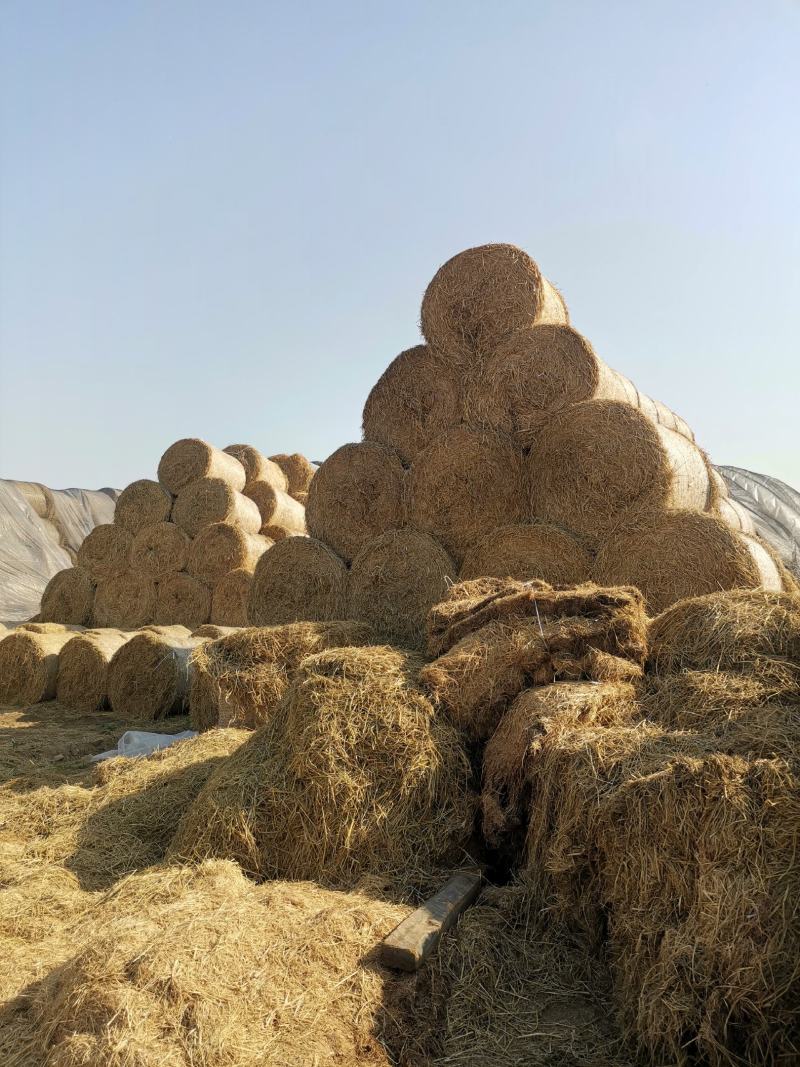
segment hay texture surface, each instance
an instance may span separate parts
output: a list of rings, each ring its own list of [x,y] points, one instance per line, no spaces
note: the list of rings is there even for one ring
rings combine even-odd
[[[168,521],[142,527],[134,537],[130,553],[130,570],[154,581],[160,581],[185,569],[189,557],[190,537],[178,526]]]
[[[379,443],[398,454],[404,464],[410,464],[432,439],[461,421],[461,375],[456,363],[427,345],[418,345],[399,354],[389,365],[369,394],[363,412],[363,433],[365,440]]]
[[[277,489],[284,492],[288,492],[288,479],[280,466],[253,447],[245,444],[226,446],[224,452],[235,457],[244,466],[246,477],[246,484],[258,481],[264,481],[270,483]]]
[[[282,469],[287,478],[289,494],[296,498],[299,494],[308,492],[315,471],[314,467],[305,456],[299,453],[291,454],[278,454],[268,457]]]
[[[641,590],[652,614],[659,613],[679,600],[723,590],[764,587],[771,590],[782,589],[781,578],[773,562],[766,554],[754,552],[751,544],[720,519],[710,514],[684,510],[675,510],[652,516],[650,521],[612,536],[600,547],[594,564],[593,579],[603,584],[632,584]]]
[[[425,647],[426,617],[431,607],[443,598],[456,573],[454,564],[440,544],[427,534],[409,528],[388,531],[367,542],[353,561],[347,584],[347,616],[368,623],[382,641],[407,647]]]
[[[252,572],[259,558],[274,542],[257,534],[249,534],[231,523],[216,523],[203,529],[192,543],[188,558],[188,571],[195,577],[211,585],[233,570],[242,569]]]
[[[300,621],[327,621],[346,618],[346,587],[347,571],[344,562],[323,542],[307,537],[292,537],[278,542],[260,557],[254,572],[248,607],[248,622],[254,626],[268,626]]]
[[[183,712],[188,705],[189,683],[189,660],[192,649],[197,647],[205,639],[183,636],[178,629],[172,631],[164,628],[160,631],[145,631],[136,635],[115,653],[108,668],[108,693],[112,708],[120,717],[133,719],[158,719]]]
[[[157,594],[156,585],[151,579],[139,573],[129,571],[122,576],[99,584],[94,599],[93,619],[96,626],[125,629],[137,629],[153,622],[156,609]]]
[[[207,857],[234,858],[247,873],[270,878],[311,879],[330,886],[351,887],[368,875],[384,877],[400,893],[430,881],[442,861],[452,863],[472,828],[473,800],[469,788],[469,765],[454,730],[435,714],[415,682],[418,660],[385,646],[329,650],[303,660],[276,714],[210,780],[180,824],[170,852],[174,858],[195,860]]]
[[[218,625],[226,627],[243,627],[248,625],[248,607],[254,575],[250,570],[236,569],[220,578],[212,587],[211,617]]]
[[[342,445],[319,467],[309,490],[306,517],[310,534],[329,545],[346,561],[352,560],[366,542],[388,530],[402,527],[404,520],[404,471],[398,455],[382,445],[368,441],[362,443]]]
[[[39,618],[43,622],[84,625],[91,622],[94,596],[94,586],[89,575],[82,568],[72,567],[58,572],[50,579],[42,595]]]
[[[246,491],[250,500],[256,504],[261,520],[260,530],[262,534],[275,540],[288,536],[306,534],[306,519],[304,507],[289,494],[278,489],[267,481],[257,481],[248,484]]]
[[[439,269],[427,288],[422,302],[421,325],[426,341],[434,348],[465,360],[490,353],[508,333],[538,322],[568,322],[567,308],[560,294],[543,276],[537,265],[524,251],[509,244],[490,244],[466,250],[451,258]]]
[[[555,585],[577,585],[588,581],[591,574],[592,564],[591,556],[578,540],[565,530],[543,523],[500,526],[479,540],[466,554],[458,577],[463,580],[482,577],[511,578],[522,580],[539,579]]]
[[[59,657],[64,646],[78,635],[66,630],[61,632],[35,633],[24,631],[15,631],[0,639],[0,704],[24,707],[55,698]]]
[[[168,521],[170,517],[173,499],[172,494],[158,482],[147,479],[141,479],[132,483],[121,492],[116,504],[114,516],[114,523],[124,528],[134,535],[145,527]]]
[[[218,522],[231,523],[250,533],[257,534],[261,528],[261,515],[255,502],[234,489],[224,480],[217,478],[203,478],[190,483],[178,493],[174,503],[172,515],[173,519],[190,537],[194,537],[205,527]]]
[[[528,459],[533,514],[541,520],[565,527],[594,543],[611,535],[615,530],[635,522],[637,516],[669,508],[705,510],[710,494],[708,467],[701,451],[679,434],[655,423],[634,406],[617,401],[597,400],[578,404],[553,417],[542,431]]]
[[[408,476],[408,523],[436,538],[459,566],[470,546],[499,526],[526,521],[529,513],[528,486],[522,454],[506,436],[459,426],[436,438],[417,458]]]
[[[199,479],[213,479],[223,481],[236,491],[242,491],[246,482],[245,468],[236,457],[220,450],[199,439],[182,439],[171,445],[162,456],[158,466],[158,477],[161,484],[172,494],[177,494],[190,483]]]
[[[154,621],[162,625],[179,624],[193,630],[209,621],[211,610],[211,591],[208,585],[186,573],[180,573],[167,578],[158,584],[158,588]]]
[[[65,645],[60,654],[57,680],[56,697],[61,704],[68,708],[85,712],[100,710],[109,706],[108,695],[108,666],[115,652],[133,636],[131,632],[109,629],[100,629],[77,635]]]
[[[119,577],[128,569],[128,561],[132,539],[130,533],[116,523],[96,525],[84,539],[77,553],[77,564],[87,572],[94,583]]]

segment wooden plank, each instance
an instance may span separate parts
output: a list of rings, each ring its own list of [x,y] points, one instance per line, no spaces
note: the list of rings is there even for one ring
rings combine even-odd
[[[481,870],[471,870],[454,875],[440,891],[395,928],[382,942],[380,948],[381,962],[386,966],[406,971],[416,971],[434,951],[441,937],[454,923],[462,911],[475,900],[481,887],[483,876]]]

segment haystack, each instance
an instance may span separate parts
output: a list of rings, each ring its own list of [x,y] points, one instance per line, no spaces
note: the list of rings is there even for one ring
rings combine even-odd
[[[215,523],[202,530],[193,541],[188,556],[188,570],[190,574],[208,584],[212,585],[231,571],[241,569],[252,572],[259,558],[274,543],[260,535],[247,533],[231,523]]]
[[[190,714],[198,729],[217,724],[253,728],[263,725],[274,714],[300,663],[305,657],[326,649],[366,645],[373,642],[375,636],[369,627],[361,623],[340,621],[324,623],[295,623],[279,626],[242,629],[201,646],[193,653],[190,698]]]
[[[253,447],[245,444],[229,445],[222,451],[233,456],[244,466],[246,477],[246,484],[258,481],[267,482],[282,492],[288,492],[288,479],[280,466]]]
[[[132,540],[131,534],[118,524],[108,523],[95,526],[85,537],[77,552],[77,565],[83,569],[95,583],[120,577],[128,568],[128,561]]]
[[[305,456],[299,453],[291,454],[278,454],[268,457],[282,469],[287,478],[289,494],[296,498],[299,494],[308,492],[315,471],[314,467]]]
[[[260,532],[275,541],[287,536],[302,535],[306,533],[306,519],[304,507],[287,493],[275,488],[271,483],[264,481],[258,481],[247,484],[246,492],[248,497],[257,507],[260,517]]]
[[[56,633],[69,631],[75,633],[82,633],[86,631],[87,627],[76,624],[68,624],[45,622],[32,622],[13,624],[6,629],[20,630],[35,633]]]
[[[299,621],[325,621],[346,618],[346,585],[347,571],[344,563],[325,543],[309,537],[292,537],[278,542],[260,557],[255,569],[248,606],[248,621],[253,626],[267,626]]]
[[[64,646],[59,658],[56,698],[65,707],[85,712],[91,712],[108,707],[108,666],[115,652],[133,636],[131,632],[109,629],[99,629],[77,635]]]
[[[675,730],[719,730],[728,723],[746,720],[752,726],[763,717],[767,729],[774,728],[776,718],[773,707],[800,702],[800,663],[756,657],[737,670],[685,670],[675,674],[647,676],[641,697],[642,715],[652,721]]]
[[[424,294],[421,311],[422,331],[428,344],[437,349],[465,360],[490,353],[508,333],[538,322],[569,322],[566,306],[560,294],[542,275],[537,265],[523,250],[507,244],[491,244],[465,250],[453,257],[440,267]]]
[[[397,892],[408,892],[441,877],[440,864],[453,865],[472,829],[473,801],[469,786],[469,764],[454,730],[435,714],[415,682],[419,661],[393,648],[375,646],[326,651],[303,660],[287,693],[268,723],[215,773],[179,825],[170,851],[173,858],[195,860],[207,857],[234,858],[247,873],[268,878],[311,879],[330,886],[351,887],[368,875],[387,879]]]
[[[156,611],[157,595],[156,585],[152,580],[136,572],[130,571],[120,577],[98,584],[94,602],[93,619],[96,626],[125,629],[137,629],[152,622]]]
[[[779,591],[782,587],[781,577],[774,563],[763,549],[735,532],[719,518],[709,514],[686,510],[670,510],[651,516],[648,522],[618,532],[601,545],[594,564],[593,579],[603,585],[632,584],[641,590],[652,614],[659,613],[679,600],[723,590],[760,587]]]
[[[211,618],[221,625],[231,627],[243,627],[248,625],[248,608],[253,580],[253,574],[250,570],[236,569],[225,575],[216,582],[212,589]]]
[[[716,512],[731,528],[747,535],[754,536],[756,532],[753,520],[749,512],[738,502],[728,497],[723,496],[717,499]]]
[[[177,494],[189,484],[200,479],[210,479],[222,481],[235,491],[243,491],[246,481],[245,468],[236,457],[220,450],[199,439],[182,439],[171,445],[162,456],[158,466],[158,480],[171,494]]]
[[[695,438],[685,421],[663,405],[641,394],[629,380],[609,367],[597,356],[588,340],[567,324],[542,324],[518,330],[500,341],[486,361],[476,366],[470,373],[465,395],[465,414],[467,421],[513,434],[524,446],[533,445],[551,417],[573,404],[589,400],[609,400],[625,402],[637,408],[653,422],[676,432],[691,441]]]
[[[75,639],[77,635],[67,630],[55,633],[35,633],[17,630],[0,639],[0,704],[24,707],[55,698],[60,652],[69,641]]]
[[[94,585],[89,576],[81,567],[71,567],[56,573],[49,581],[42,595],[39,618],[43,622],[52,622],[85,625],[91,621],[94,596]]]
[[[607,538],[623,525],[632,525],[638,515],[668,508],[705,509],[712,495],[706,461],[701,451],[680,434],[656,424],[634,406],[616,401],[594,400],[577,404],[553,417],[542,430],[528,460],[533,514],[541,520],[563,526],[595,543]]]
[[[485,576],[501,578],[512,577],[524,581],[537,578],[556,585],[579,585],[589,580],[593,560],[578,539],[563,529],[543,523],[530,524],[501,526],[480,539],[466,554],[458,577],[463,580]]]
[[[347,583],[347,616],[368,623],[382,641],[407,647],[425,647],[426,619],[431,607],[443,598],[456,573],[453,562],[439,543],[427,534],[408,528],[383,533],[365,543],[353,561]]]
[[[457,564],[461,563],[468,549],[483,536],[501,525],[525,521],[528,517],[528,488],[522,454],[507,437],[491,432],[457,427],[437,437],[417,458],[408,476],[408,522],[438,539]]]
[[[460,373],[454,361],[427,345],[418,345],[399,354],[389,365],[369,394],[363,412],[363,434],[365,440],[379,443],[398,454],[405,464],[411,464],[433,438],[461,421],[461,392]]]
[[[141,479],[132,483],[121,492],[116,504],[114,516],[114,523],[121,526],[133,535],[137,534],[142,528],[169,521],[173,499],[171,494],[158,482],[147,479]]]
[[[171,634],[165,627],[160,632],[146,631],[138,634],[119,648],[111,660],[108,670],[108,693],[112,708],[117,715],[130,720],[157,719],[183,712],[188,704],[189,682],[189,658],[192,650],[205,640],[183,636],[177,630]]]
[[[189,558],[190,538],[180,527],[170,522],[163,522],[142,527],[134,537],[130,552],[130,570],[153,581],[160,581],[185,569]]]
[[[324,461],[316,473],[309,490],[306,517],[310,534],[329,545],[346,561],[352,560],[366,542],[388,530],[404,525],[404,471],[398,455],[382,445],[368,441],[343,445]]]
[[[157,624],[165,625],[176,624],[183,625],[193,630],[209,621],[211,612],[211,591],[208,585],[187,573],[178,573],[159,582],[154,619]]]
[[[194,537],[205,527],[214,523],[227,522],[238,526],[246,532],[256,534],[260,532],[262,524],[260,512],[255,502],[234,489],[225,481],[219,478],[204,478],[188,483],[178,494],[173,505],[172,518],[190,537]]]

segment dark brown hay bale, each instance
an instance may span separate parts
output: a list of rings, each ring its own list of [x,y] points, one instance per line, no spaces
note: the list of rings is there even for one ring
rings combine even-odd
[[[521,580],[540,579],[552,584],[577,585],[589,581],[592,565],[591,556],[575,537],[563,529],[543,523],[502,526],[483,537],[467,552],[460,571],[460,579],[470,579],[484,576],[502,578],[512,577]]]
[[[243,627],[248,625],[248,607],[253,579],[253,573],[248,570],[236,569],[219,579],[212,588],[211,618],[219,625],[229,627]]]
[[[141,479],[132,483],[121,492],[116,504],[114,516],[114,523],[121,526],[134,535],[145,527],[168,521],[170,517],[173,499],[171,494],[158,482],[147,479]]]
[[[465,417],[471,424],[484,425],[513,435],[524,445],[534,445],[541,430],[553,415],[576,403],[591,400],[623,401],[638,409],[653,422],[676,432],[693,442],[694,436],[686,423],[666,407],[640,393],[633,383],[600,360],[588,340],[567,324],[533,325],[508,335],[496,346],[487,360],[473,367],[465,393]]]
[[[267,626],[299,621],[327,621],[346,617],[346,585],[347,571],[344,563],[328,546],[313,538],[303,537],[290,537],[277,543],[260,557],[254,573],[248,605],[248,622],[255,626]]]
[[[722,590],[763,587],[774,590],[782,588],[780,576],[767,553],[754,551],[753,543],[733,531],[720,519],[709,514],[685,510],[674,510],[651,516],[650,522],[616,534],[601,545],[594,564],[593,579],[602,584],[631,584],[640,589],[652,615],[662,611],[679,600]]]
[[[369,394],[363,412],[363,432],[365,440],[379,443],[396,452],[404,463],[410,464],[432,439],[461,421],[461,393],[460,374],[454,362],[427,345],[419,345],[400,353],[387,368]]]
[[[109,629],[100,629],[80,634],[66,644],[60,653],[57,679],[56,698],[64,707],[85,712],[91,712],[108,707],[108,666],[115,652],[133,636],[131,632]]]
[[[268,457],[283,470],[287,478],[289,494],[296,498],[299,493],[308,492],[315,469],[306,457],[298,453],[291,454],[278,454]]]
[[[385,878],[401,892],[435,877],[440,864],[471,835],[474,802],[469,787],[469,765],[454,730],[436,716],[414,681],[419,661],[387,646],[329,650],[304,659],[283,701],[270,720],[211,779],[180,823],[170,850],[172,859],[187,860],[216,857],[236,859],[247,873],[270,878],[312,879],[326,885],[353,886],[367,875]]]
[[[193,538],[205,527],[217,522],[227,522],[238,526],[247,532],[255,534],[259,533],[262,523],[260,512],[253,500],[236,491],[226,482],[218,478],[207,478],[191,482],[180,491],[173,506],[173,520]]]
[[[94,585],[89,575],[80,567],[71,567],[56,573],[49,581],[43,593],[39,616],[39,621],[57,623],[85,625],[91,621],[94,595]]]
[[[93,619],[96,626],[130,630],[140,628],[152,622],[156,611],[157,591],[155,583],[151,579],[130,570],[120,577],[99,584],[95,593]]]
[[[319,467],[309,490],[306,517],[310,534],[329,545],[349,563],[366,542],[388,530],[400,527],[404,524],[403,494],[404,471],[398,455],[377,442],[342,445]]]
[[[162,456],[158,466],[158,479],[170,493],[177,494],[189,484],[198,480],[212,479],[223,482],[236,491],[243,491],[246,480],[245,468],[236,457],[220,450],[199,439],[182,439],[171,445]]]
[[[95,583],[119,577],[128,569],[128,563],[132,540],[130,533],[118,524],[109,523],[96,526],[87,535],[77,552],[77,563]]]
[[[288,492],[288,480],[282,468],[276,463],[265,456],[252,446],[244,444],[226,446],[224,452],[235,457],[244,467],[246,475],[246,485],[253,482],[260,481],[267,482],[282,492]]]
[[[553,417],[542,431],[528,461],[534,516],[569,529],[594,543],[610,536],[615,530],[634,523],[638,515],[669,508],[705,509],[709,494],[709,477],[705,459],[698,448],[679,434],[654,423],[633,406],[616,401],[597,400],[579,403]]]
[[[347,616],[371,624],[380,640],[406,647],[423,647],[425,643],[425,626],[428,610],[445,595],[448,586],[456,577],[454,564],[442,547],[429,535],[413,529],[389,530],[365,543],[353,561],[347,582]]]
[[[211,610],[211,590],[206,584],[186,573],[178,573],[159,582],[154,620],[159,625],[181,624],[193,630],[209,621]]]
[[[35,633],[17,630],[0,639],[0,704],[24,707],[55,698],[59,658],[62,648],[77,635],[67,630],[55,633]]]
[[[259,481],[248,484],[246,491],[249,498],[256,504],[260,517],[260,533],[276,541],[282,537],[274,537],[272,531],[280,530],[284,536],[301,535],[306,533],[306,519],[304,507],[287,493],[279,490],[268,482]]]
[[[491,432],[458,427],[439,436],[419,455],[408,476],[408,522],[438,539],[455,561],[460,564],[469,548],[480,538],[499,526],[528,519],[528,488],[522,454],[507,437]]]
[[[130,570],[153,581],[159,581],[181,571],[186,567],[189,556],[190,538],[179,526],[169,522],[162,522],[141,528],[134,538],[130,552]]]
[[[165,628],[159,632],[145,631],[135,635],[114,654],[108,669],[108,693],[112,708],[117,715],[134,721],[144,719],[160,719],[172,714],[181,714],[188,704],[189,682],[189,659],[192,651],[206,639],[182,636],[177,630],[170,634]]]
[[[198,730],[216,724],[255,728],[266,723],[276,710],[302,659],[324,649],[366,645],[374,641],[374,634],[368,626],[354,622],[330,622],[326,623],[296,623],[279,626],[243,629],[199,647],[193,654],[190,696],[190,715]]]
[[[274,542],[257,534],[250,534],[229,523],[216,523],[207,527],[199,533],[192,543],[188,558],[188,571],[195,577],[211,585],[233,570],[240,569],[252,572],[259,558]]]
[[[421,317],[422,332],[430,346],[466,359],[491,352],[507,333],[540,322],[569,322],[568,310],[560,294],[542,275],[537,265],[524,251],[509,244],[491,244],[464,250],[441,266],[427,288],[422,302]]]

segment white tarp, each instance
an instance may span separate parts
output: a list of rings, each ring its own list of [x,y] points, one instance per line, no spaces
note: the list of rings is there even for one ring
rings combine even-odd
[[[718,466],[717,469],[726,482],[730,497],[740,504],[752,517],[757,533],[778,552],[787,568],[800,578],[800,493],[785,483],[769,476],[730,466]]]

